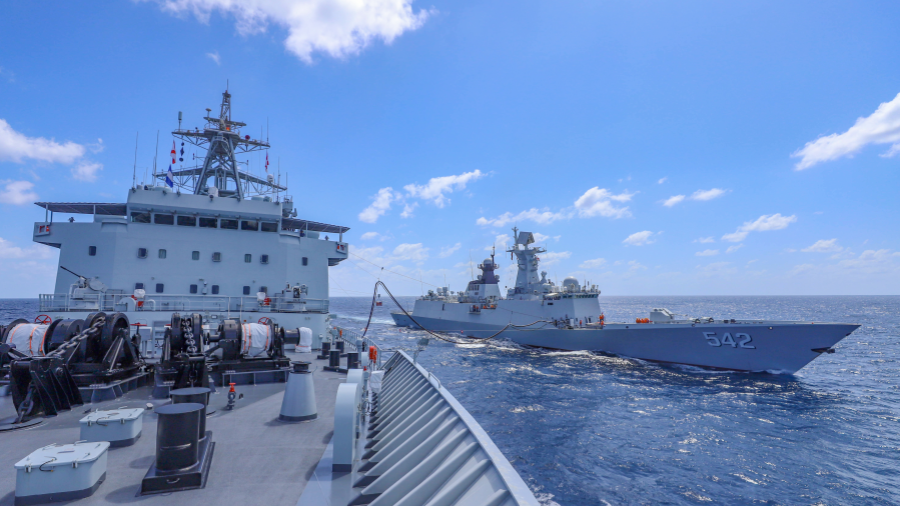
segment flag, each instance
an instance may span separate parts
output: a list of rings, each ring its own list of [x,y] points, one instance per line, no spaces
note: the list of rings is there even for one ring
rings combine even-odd
[[[170,188],[174,188],[174,176],[171,165],[170,165],[168,169],[166,177],[165,182]]]
[[[267,174],[268,172],[269,160],[268,153],[266,153],[266,157],[265,170]]]
[[[176,147],[174,139],[173,141],[173,146],[171,151],[172,163],[175,164],[176,162]]]

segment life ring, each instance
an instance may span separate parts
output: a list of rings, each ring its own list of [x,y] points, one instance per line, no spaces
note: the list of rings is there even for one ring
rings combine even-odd
[[[39,315],[35,318],[34,323],[43,325],[47,325],[51,323],[52,322],[52,318],[48,315],[44,314],[40,314],[42,315]]]
[[[267,317],[262,317],[258,320],[258,324],[260,324],[267,325],[271,323],[271,319]]]
[[[374,346],[370,346],[369,349],[369,357],[370,361],[374,362],[377,361],[377,348]]]

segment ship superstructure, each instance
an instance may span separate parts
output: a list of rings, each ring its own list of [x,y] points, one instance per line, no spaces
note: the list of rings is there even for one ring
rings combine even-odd
[[[245,124],[231,119],[231,93],[225,91],[218,116],[207,113],[204,128],[173,130],[173,136],[207,151],[200,165],[153,174],[156,185],[133,185],[124,203],[85,203],[37,202],[45,211],[45,220],[34,224],[33,241],[59,248],[59,266],[54,293],[40,295],[41,312],[53,318],[78,318],[95,311],[126,313],[130,321],[152,328],[143,332],[145,353],[153,354],[151,339],[160,339],[173,312],[200,312],[213,326],[226,317],[254,323],[267,318],[286,328],[310,327],[315,338],[324,337],[329,305],[328,268],[347,258],[349,246],[342,240],[346,227],[298,219],[293,199],[287,193],[287,187],[273,176],[259,177],[240,167],[237,155],[269,148],[269,143],[240,132]],[[94,218],[87,222],[54,218],[60,215],[87,214]]]

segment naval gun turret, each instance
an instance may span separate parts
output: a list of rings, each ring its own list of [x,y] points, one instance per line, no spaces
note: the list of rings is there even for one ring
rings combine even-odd
[[[109,288],[97,278],[89,278],[74,272],[66,267],[60,265],[61,269],[74,275],[78,278],[76,282],[71,285],[68,294],[70,309],[99,310],[103,301],[103,298]]]

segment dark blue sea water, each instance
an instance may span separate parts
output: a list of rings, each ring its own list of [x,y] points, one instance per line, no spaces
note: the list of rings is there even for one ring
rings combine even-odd
[[[458,346],[434,340],[418,357],[478,420],[546,505],[717,504],[824,504],[845,505],[900,504],[900,296],[829,297],[602,297],[601,302],[608,321],[626,321],[646,314],[650,307],[666,307],[675,312],[716,318],[749,317],[856,322],[864,325],[838,345],[836,354],[823,356],[793,376],[714,372],[688,367],[666,366],[584,353],[545,352],[521,349],[511,344]],[[423,333],[393,328],[387,300],[370,331],[383,347],[412,350]],[[339,326],[361,329],[368,314],[369,298],[334,298],[331,305]],[[0,300],[0,324],[17,317],[34,317],[38,305],[36,300]],[[411,306],[412,298],[401,299]]]

